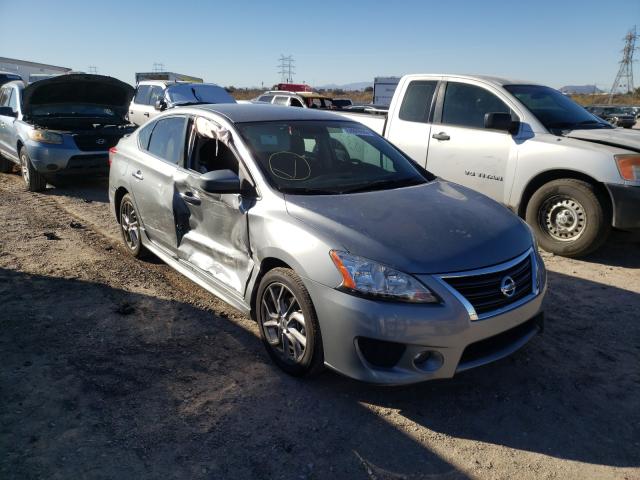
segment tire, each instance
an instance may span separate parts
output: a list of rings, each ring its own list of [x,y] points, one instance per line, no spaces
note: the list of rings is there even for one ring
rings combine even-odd
[[[584,256],[594,251],[604,244],[611,230],[611,214],[606,200],[599,195],[592,184],[581,180],[573,179],[558,179],[545,184],[536,191],[528,202],[526,210],[526,221],[532,227],[540,245],[543,249],[558,255],[569,257],[579,257]]]
[[[47,180],[34,168],[32,163],[24,146],[19,152],[21,172],[27,190],[33,192],[40,192],[46,190]]]
[[[256,313],[262,340],[269,355],[276,365],[289,374],[298,377],[311,377],[320,373],[324,367],[324,357],[320,327],[310,296],[300,277],[289,268],[276,268],[266,273],[261,280],[257,296]],[[303,346],[301,338],[305,340]]]
[[[121,200],[118,215],[120,230],[125,248],[129,254],[136,258],[142,258],[146,252],[141,239],[142,232],[138,215],[132,197],[127,192]]]
[[[13,171],[14,163],[9,160],[5,158],[0,154],[0,173],[10,173]]]

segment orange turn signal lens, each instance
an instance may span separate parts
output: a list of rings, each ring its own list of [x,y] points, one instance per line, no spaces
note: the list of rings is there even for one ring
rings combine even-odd
[[[630,155],[625,154],[621,155],[615,155],[614,157],[620,174],[623,179],[632,181],[636,181],[640,180],[640,155]]]
[[[348,270],[345,266],[335,250],[330,251],[330,256],[335,265],[343,277],[343,281],[341,286],[351,289],[355,289],[356,285],[351,275]]]

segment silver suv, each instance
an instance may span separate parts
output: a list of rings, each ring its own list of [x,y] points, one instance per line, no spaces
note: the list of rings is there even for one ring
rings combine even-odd
[[[152,118],[168,108],[179,106],[213,103],[236,103],[235,99],[223,88],[215,84],[205,83],[193,83],[150,80],[139,82],[133,99],[130,103],[128,117],[131,122],[137,125],[142,125]]]
[[[73,175],[106,175],[108,171],[108,150],[117,144],[123,136],[133,131],[134,127],[125,120],[126,110],[133,94],[133,87],[115,78],[97,75],[74,74],[60,76],[35,82],[26,87],[22,81],[9,82],[0,88],[0,172],[11,172],[14,163],[20,165],[27,188],[32,191],[44,190],[48,181],[54,183],[59,177]]]

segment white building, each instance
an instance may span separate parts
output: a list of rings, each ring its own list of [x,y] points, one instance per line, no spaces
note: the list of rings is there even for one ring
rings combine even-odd
[[[63,67],[21,60],[2,57],[0,57],[0,71],[19,74],[27,84],[29,81],[29,77],[34,74],[43,75],[50,75],[63,74],[72,70],[69,68]]]

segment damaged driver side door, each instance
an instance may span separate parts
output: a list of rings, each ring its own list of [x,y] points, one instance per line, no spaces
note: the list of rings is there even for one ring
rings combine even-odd
[[[173,205],[176,230],[178,259],[185,262],[199,275],[230,291],[237,296],[243,295],[254,264],[251,254],[248,230],[248,210],[255,200],[236,193],[210,193],[201,189],[199,179],[202,174],[216,170],[231,170],[242,179],[247,177],[231,147],[232,138],[229,131],[209,120],[200,117],[192,120],[188,141],[188,155],[184,168],[175,171],[174,182],[175,191]]]

